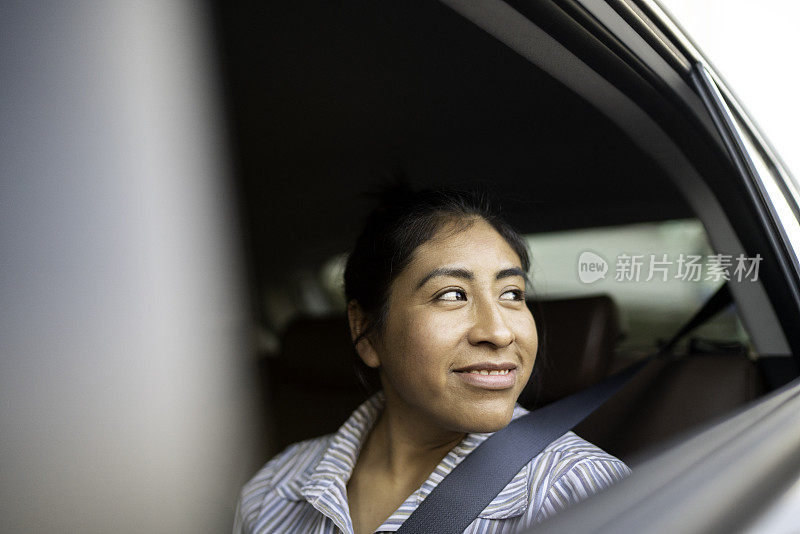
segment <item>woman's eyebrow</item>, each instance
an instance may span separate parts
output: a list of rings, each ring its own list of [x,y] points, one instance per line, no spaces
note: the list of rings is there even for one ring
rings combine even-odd
[[[521,277],[528,282],[527,274],[521,268],[517,267],[512,267],[514,268],[509,268],[498,271],[495,277],[496,281],[504,278],[517,276]]]
[[[434,277],[443,276],[449,276],[466,280],[474,280],[474,273],[466,269],[460,268],[453,268],[441,267],[433,270],[423,277],[417,285],[415,289],[420,289],[424,284]]]
[[[417,284],[416,289],[420,289],[423,285],[433,278],[441,276],[448,276],[472,281],[475,277],[473,272],[462,268],[455,268],[441,267],[433,270],[423,277]],[[528,281],[527,275],[520,267],[513,267],[500,270],[496,273],[495,278],[497,280],[510,277],[519,276]]]

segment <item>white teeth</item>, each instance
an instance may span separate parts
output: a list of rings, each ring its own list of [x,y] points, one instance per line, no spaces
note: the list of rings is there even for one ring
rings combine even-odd
[[[493,371],[485,370],[473,370],[469,371],[470,374],[493,375],[505,375],[507,374],[511,371],[507,369],[503,369],[505,370],[491,370]]]

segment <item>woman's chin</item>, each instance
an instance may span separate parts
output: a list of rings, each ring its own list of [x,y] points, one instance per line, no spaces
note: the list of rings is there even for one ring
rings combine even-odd
[[[462,431],[468,433],[486,433],[495,432],[507,426],[511,420],[513,413],[514,405],[498,405],[493,403],[488,405],[479,405],[467,411],[459,410],[459,425]]]

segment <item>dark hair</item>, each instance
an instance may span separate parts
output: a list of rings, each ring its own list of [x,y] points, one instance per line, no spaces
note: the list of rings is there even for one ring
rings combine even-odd
[[[367,216],[363,228],[347,260],[344,275],[345,294],[348,302],[355,300],[367,318],[367,326],[355,341],[354,345],[369,333],[383,330],[389,309],[389,294],[392,282],[409,264],[416,249],[431,239],[445,224],[456,223],[456,231],[464,230],[480,219],[485,220],[502,236],[519,257],[522,269],[527,273],[530,266],[529,254],[524,240],[512,227],[501,218],[498,203],[486,193],[443,188],[415,191],[406,185],[395,184],[377,193],[379,204]],[[377,387],[375,373],[356,356],[356,369],[362,383],[370,389]]]

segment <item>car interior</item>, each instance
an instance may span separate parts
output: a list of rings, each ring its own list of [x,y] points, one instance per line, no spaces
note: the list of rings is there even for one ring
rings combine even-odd
[[[673,112],[678,103],[635,88],[640,80],[603,56],[586,61],[592,71],[619,71],[615,85],[662,129],[658,136],[591,77],[571,67],[570,60],[543,36],[531,54],[548,54],[551,62],[543,67],[519,51],[525,46],[438,2],[375,3],[365,1],[314,3],[300,1],[235,7],[222,1],[214,5],[214,19],[249,278],[252,311],[259,323],[253,369],[260,379],[264,422],[264,461],[290,443],[334,431],[369,394],[354,374],[354,354],[347,327],[341,278],[344,258],[372,201],[369,191],[400,175],[417,189],[445,186],[489,190],[501,201],[504,216],[528,241],[532,254],[530,305],[540,333],[540,350],[532,378],[518,402],[531,410],[580,390],[656,351],[700,308],[724,280],[666,281],[629,282],[614,280],[615,261],[620,254],[664,255],[759,254],[763,257],[759,281],[730,281],[734,304],[690,334],[669,357],[656,359],[617,395],[575,429],[579,435],[633,465],[650,449],[739,408],[798,375],[790,356],[795,334],[785,330],[772,255],[758,247],[762,236],[737,203],[732,167],[711,127],[695,116]],[[590,250],[610,263],[607,277],[593,284],[578,281],[577,257]],[[542,27],[560,43],[580,34],[543,23]],[[552,68],[563,68],[569,75],[554,77]]]

